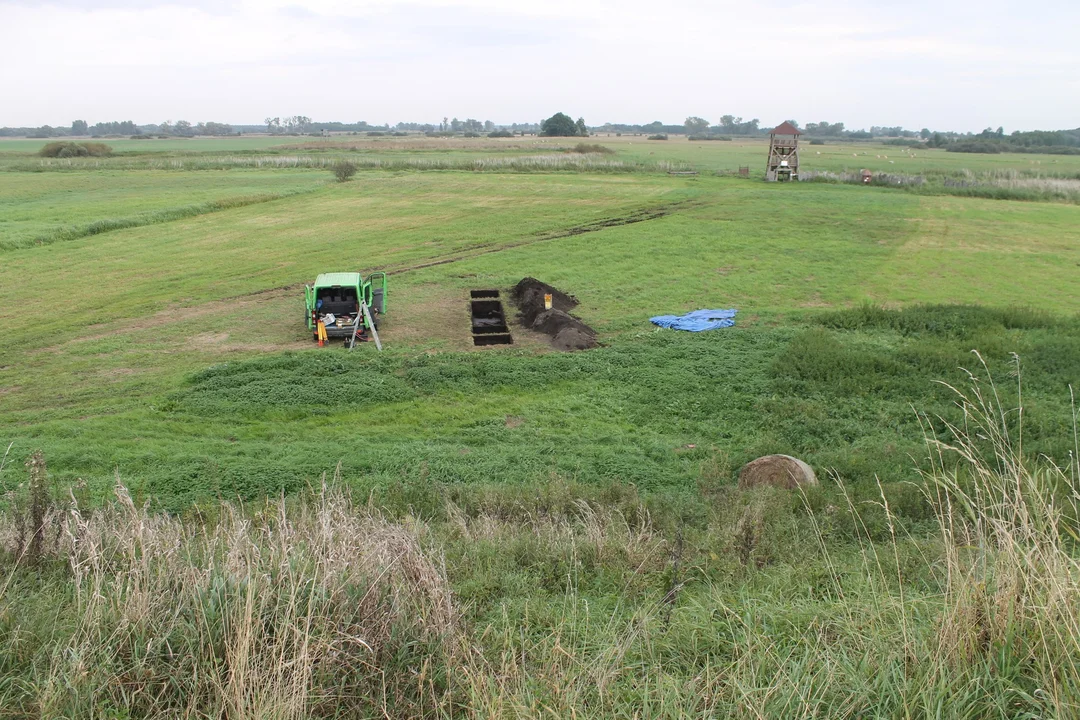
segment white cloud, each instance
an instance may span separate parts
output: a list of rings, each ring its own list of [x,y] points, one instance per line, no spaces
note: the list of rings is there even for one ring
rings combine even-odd
[[[1038,8],[1039,18],[1054,17],[1054,22],[1030,20],[1031,10],[1002,1],[889,4],[843,0],[749,3],[695,0],[600,2],[561,0],[516,4],[495,0],[431,0],[347,2],[343,0],[250,0],[140,3],[134,0],[0,0],[0,125],[63,124],[75,118],[148,122],[175,119],[257,122],[267,114],[296,114],[348,121],[438,120],[445,115],[507,121],[536,120],[559,109],[592,122],[677,122],[691,113],[715,120],[723,113],[760,117],[765,124],[783,119],[844,121],[851,127],[881,124],[967,129],[1003,124],[1008,129],[1080,126],[1075,74],[1080,58],[1072,39],[1080,14],[1072,3]]]

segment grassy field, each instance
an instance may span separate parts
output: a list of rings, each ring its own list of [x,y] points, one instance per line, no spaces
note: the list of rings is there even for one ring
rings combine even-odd
[[[118,152],[230,152],[268,149],[280,145],[284,142],[281,138],[268,136],[244,136],[240,137],[211,137],[134,140],[127,138],[107,138],[90,140],[108,144]],[[0,153],[34,154],[47,143],[57,141],[64,141],[64,138],[37,139],[23,138],[1,138],[0,143]],[[75,138],[76,143],[86,139]]]
[[[362,135],[319,138],[254,136],[227,138],[205,138],[138,141],[122,139],[108,140],[117,155],[110,159],[80,159],[42,164],[34,155],[48,140],[0,139],[0,169],[14,165],[20,168],[106,167],[114,165],[161,163],[161,158],[187,159],[233,157],[250,158],[260,156],[330,155],[403,161],[433,158],[446,162],[559,152],[578,143],[576,139],[525,137],[501,139],[476,138],[368,137]],[[1080,173],[1080,156],[1009,153],[995,155],[952,153],[937,149],[917,150],[868,142],[829,141],[823,146],[804,145],[801,152],[804,170],[837,172],[867,170],[902,174],[953,173],[964,170],[974,173],[1015,171],[1023,174],[1075,177]],[[613,150],[612,158],[634,166],[650,167],[660,162],[706,172],[734,173],[742,166],[748,166],[754,176],[763,175],[767,141],[759,139],[736,139],[732,141],[691,141],[683,136],[672,136],[666,141],[652,141],[643,136],[617,136],[601,134],[588,140]]]
[[[1019,153],[993,155],[952,153],[939,149],[911,150],[907,148],[870,142],[847,142],[840,140],[816,147],[802,142],[800,149],[802,168],[806,170],[835,171],[869,169],[875,172],[907,173],[912,174],[955,171],[962,168],[975,172],[994,170],[1040,171],[1049,174],[1075,174],[1080,172],[1080,156],[1034,155]],[[764,173],[764,160],[767,154],[767,140],[753,139],[735,139],[731,141],[692,141],[680,136],[672,136],[666,141],[652,141],[644,137],[615,137],[600,135],[595,140],[616,149],[621,157],[644,162],[658,158],[684,162],[699,170],[731,172],[747,165],[755,175]]]
[[[328,182],[327,173],[299,170],[294,172],[240,171],[229,174],[137,171],[122,172],[106,170],[92,173],[42,173],[30,175],[0,172],[0,247],[8,249],[79,237],[109,229],[154,223],[234,205],[262,201],[318,188]]]
[[[20,172],[25,144],[0,144],[0,374],[0,486],[9,493],[0,536],[6,570],[0,588],[0,717],[318,716],[441,717],[1069,717],[1077,708],[1080,630],[1072,531],[1076,449],[1070,388],[1080,384],[1080,206],[1063,202],[1022,202],[830,184],[765,185],[753,179],[655,172],[365,170],[341,185],[320,169],[147,170],[73,165],[62,172]],[[579,297],[578,316],[598,330],[601,348],[565,355],[520,327],[513,348],[472,348],[468,335],[468,289],[509,288],[523,276],[535,276]],[[327,269],[387,270],[391,279],[383,351],[315,348],[303,323],[303,283]],[[675,163],[718,172],[761,161],[761,145],[603,138],[627,164]],[[781,452],[807,459],[824,483],[804,493],[738,490],[737,468],[758,455]],[[699,308],[737,307],[737,327],[698,335],[658,329],[647,318]],[[904,162],[930,169],[1006,170],[1022,156],[919,155]],[[407,148],[360,139],[361,150],[386,156],[465,157],[462,140]],[[310,652],[265,629],[303,625]],[[532,150],[482,140],[480,154],[515,156]],[[825,145],[820,161],[841,170],[852,153]],[[936,452],[927,440],[962,444],[968,456]],[[957,401],[971,381],[990,403]],[[988,501],[1006,480],[1026,489]]]

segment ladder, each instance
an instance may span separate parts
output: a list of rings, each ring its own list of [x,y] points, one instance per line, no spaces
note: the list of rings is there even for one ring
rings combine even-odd
[[[365,301],[361,297],[360,303],[362,314],[368,328],[370,329],[378,351],[382,351],[381,343],[371,315],[368,306]],[[360,315],[357,315],[350,339],[350,353],[355,346],[357,334],[359,333]]]

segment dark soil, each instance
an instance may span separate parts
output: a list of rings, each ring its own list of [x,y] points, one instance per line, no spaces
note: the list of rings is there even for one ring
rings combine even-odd
[[[533,278],[525,278],[515,286],[510,295],[519,308],[519,319],[523,326],[548,335],[552,338],[552,346],[561,351],[572,351],[597,347],[596,334],[593,329],[568,312],[579,304],[576,298]],[[552,310],[545,309],[544,294],[552,294]]]
[[[559,331],[552,339],[552,346],[561,351],[567,352],[571,351],[588,349],[596,347],[597,343],[595,335],[590,333],[585,332],[575,327],[568,326]]]
[[[531,325],[531,329],[547,334],[553,337],[566,328],[573,328],[585,334],[595,335],[595,331],[575,317],[558,309],[545,310],[537,316]]]
[[[511,291],[511,297],[513,301],[519,308],[519,318],[524,326],[531,327],[537,316],[545,311],[544,295],[552,294],[553,309],[568,313],[580,303],[576,298],[534,278],[526,277],[519,282]]]

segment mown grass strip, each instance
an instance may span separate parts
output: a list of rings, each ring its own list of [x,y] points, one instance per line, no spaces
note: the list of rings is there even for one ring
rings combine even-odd
[[[119,218],[107,218],[80,225],[64,226],[29,239],[0,240],[0,251],[8,251],[79,239],[112,231],[164,223],[230,209],[269,202],[315,191],[320,188],[299,189],[277,193],[263,193],[215,200],[189,205],[163,209]]]

